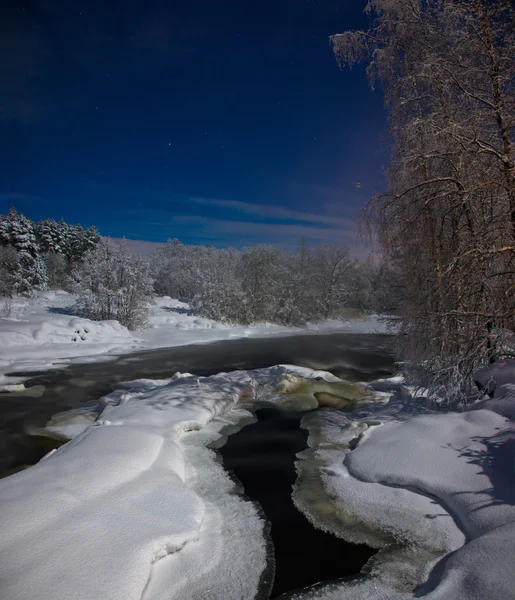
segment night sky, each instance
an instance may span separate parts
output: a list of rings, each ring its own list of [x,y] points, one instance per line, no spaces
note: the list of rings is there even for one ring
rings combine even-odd
[[[367,25],[361,0],[263,0],[259,2],[164,0],[4,0],[0,9],[1,133],[0,213],[11,204],[34,220],[51,217],[86,226],[96,225],[104,235],[162,242],[175,236],[184,242],[221,246],[272,243],[293,248],[302,234],[314,243],[329,242],[353,246],[356,242],[354,217],[367,199],[382,188],[382,170],[387,158],[384,111],[380,91],[370,92],[363,68],[340,72],[329,46],[328,35]]]

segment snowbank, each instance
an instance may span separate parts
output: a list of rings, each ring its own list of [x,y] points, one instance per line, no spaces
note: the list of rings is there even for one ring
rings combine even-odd
[[[5,600],[35,597],[41,600],[60,598],[116,600],[179,598],[209,598],[215,600],[251,599],[272,582],[261,580],[269,562],[267,526],[254,505],[235,493],[235,485],[208,446],[220,437],[222,428],[238,428],[254,418],[244,405],[279,395],[274,392],[287,375],[336,382],[337,378],[323,372],[279,366],[250,372],[241,371],[200,379],[187,374],[160,381],[139,380],[126,384],[103,399],[105,406],[97,416],[91,408],[56,415],[49,425],[49,433],[75,436],[72,441],[49,454],[37,465],[0,481],[0,568],[0,589]]]
[[[283,403],[299,377],[313,380],[303,387],[303,395],[319,390],[321,377],[335,392],[348,393],[342,382],[330,374],[305,368],[281,366],[247,372],[241,371],[204,378],[189,376],[171,380],[130,382],[108,396],[100,416],[76,412],[54,418],[55,433],[78,435],[34,467],[0,481],[0,589],[5,600],[33,597],[120,600],[177,598],[250,599],[268,588],[263,576],[267,562],[267,528],[255,506],[235,493],[235,487],[208,446],[219,438],[224,427],[238,428],[253,418],[245,407],[262,400]],[[305,415],[301,425],[309,430],[309,448],[298,456],[294,502],[315,525],[353,542],[364,542],[380,550],[367,566],[363,578],[311,588],[293,597],[305,600],[405,600],[421,597],[431,600],[505,600],[513,597],[515,574],[512,564],[515,553],[515,398],[500,393],[515,388],[507,379],[495,387],[498,396],[463,412],[436,413],[429,404],[410,398],[398,377],[373,383],[379,392],[350,412],[324,408]]]
[[[251,598],[256,594],[267,557],[263,522],[252,504],[232,494],[234,485],[204,445],[216,437],[223,426],[249,416],[243,409],[234,409],[224,417],[243,398],[250,399],[253,394],[250,376],[237,375],[199,379],[185,378],[152,387],[148,384],[113,393],[99,420],[34,467],[0,481],[0,519],[3,533],[0,540],[0,587],[4,599],[36,597],[42,599],[60,598],[122,600],[160,597],[164,587],[168,598],[179,598],[186,583],[191,597],[207,597],[208,586],[215,586],[209,598]],[[230,570],[241,574],[240,578],[227,576]]]
[[[99,354],[104,356],[122,349],[133,349],[142,344],[135,335],[117,321],[109,321],[97,322],[74,316],[72,308],[76,298],[64,291],[40,293],[36,298],[17,298],[12,301],[11,317],[0,319],[0,384],[7,379],[2,374],[11,371],[26,371],[47,369],[56,364],[66,364],[76,360],[86,361]]]
[[[369,566],[369,577],[352,583],[336,585],[296,596],[300,598],[382,600],[421,597],[433,600],[465,600],[504,599],[514,597],[515,575],[512,567],[515,548],[515,424],[513,420],[515,399],[504,399],[504,409],[511,403],[511,412],[498,413],[498,400],[493,400],[465,413],[429,414],[427,405],[406,405],[398,392],[387,405],[364,409],[358,414],[343,415],[332,411],[320,411],[305,418],[303,425],[309,429],[311,449],[304,454],[298,466],[299,474],[294,498],[299,508],[319,526],[352,541],[362,541],[382,549]]]

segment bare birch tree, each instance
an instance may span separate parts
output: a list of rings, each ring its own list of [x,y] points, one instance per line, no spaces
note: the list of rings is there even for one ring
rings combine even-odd
[[[419,366],[418,381],[429,381],[436,396],[458,399],[466,392],[474,369],[505,354],[507,333],[515,330],[515,167],[514,163],[515,53],[515,11],[511,0],[370,0],[365,9],[370,18],[370,29],[334,35],[331,41],[340,66],[351,66],[363,60],[368,63],[370,82],[380,81],[388,114],[392,143],[387,192],[370,201],[364,217],[376,232],[385,253],[404,276],[405,292],[400,340],[404,356]]]

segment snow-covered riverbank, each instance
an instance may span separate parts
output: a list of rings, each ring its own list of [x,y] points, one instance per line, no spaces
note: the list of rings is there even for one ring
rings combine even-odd
[[[329,410],[315,411],[304,418],[303,425],[309,432],[310,449],[304,452],[298,465],[299,474],[294,495],[297,506],[318,526],[355,543],[366,543],[381,550],[371,562],[367,578],[348,584],[329,586],[323,591],[298,595],[303,600],[405,600],[417,597],[433,600],[502,600],[515,597],[515,576],[512,565],[515,554],[515,361],[505,361],[489,369],[484,369],[478,379],[495,387],[493,399],[484,399],[463,412],[433,413],[429,404],[415,402],[394,379],[376,383],[375,387],[393,392],[390,401],[382,406],[370,405],[348,414]]]
[[[258,337],[276,334],[286,334],[346,331],[350,333],[383,332],[385,327],[373,316],[363,321],[329,321],[304,328],[288,327],[266,324],[247,326],[228,325],[192,314],[187,304],[167,297],[156,298],[149,319],[148,329],[133,333],[116,321],[95,322],[73,315],[74,296],[65,292],[42,292],[35,298],[15,298],[12,302],[10,318],[0,318],[0,384],[12,382],[3,376],[8,372],[42,370],[58,365],[106,360],[113,356],[137,350],[168,347],[248,337]]]
[[[0,586],[6,600],[36,596],[42,600],[58,597],[153,600],[165,598],[231,600],[256,597],[267,556],[266,528],[254,506],[240,496],[206,444],[216,439],[225,425],[237,426],[252,417],[248,410],[259,399],[305,406],[305,398],[287,396],[288,390],[301,389],[304,396],[321,388],[317,377],[336,382],[333,375],[301,368],[276,367],[254,371],[241,371],[204,378],[186,377],[163,381],[141,380],[123,386],[106,398],[106,407],[95,422],[34,467],[0,481],[0,525],[4,534],[0,541]],[[365,542],[381,550],[369,565],[367,578],[297,593],[299,599],[399,600],[420,597],[436,600],[505,600],[514,596],[515,576],[512,566],[515,549],[515,403],[514,362],[507,362],[479,378],[496,383],[493,397],[464,412],[436,412],[421,400],[411,399],[398,378],[372,383],[371,387],[383,392],[350,411],[319,409],[305,417],[302,425],[309,430],[309,449],[300,455],[294,499],[298,507],[318,526],[353,542]],[[312,381],[296,388],[292,374]],[[337,384],[334,395],[345,389]]]

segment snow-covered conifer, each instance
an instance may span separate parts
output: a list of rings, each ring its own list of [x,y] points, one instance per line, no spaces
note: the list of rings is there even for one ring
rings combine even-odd
[[[54,219],[48,219],[38,222],[36,230],[36,234],[39,245],[39,249],[41,253],[46,253],[51,252],[55,254],[64,254],[64,243],[63,232],[60,226]]]
[[[44,264],[40,257],[35,232],[35,226],[34,222],[20,213],[19,214],[13,206],[7,216],[2,219],[0,230],[0,242],[4,245],[13,247],[18,253],[19,261],[19,266],[13,277],[13,292],[30,295],[35,291],[46,289],[47,281]]]
[[[19,256],[13,246],[0,246],[0,296],[5,297],[11,297],[15,291],[15,287],[16,275],[20,268],[19,261]]]

